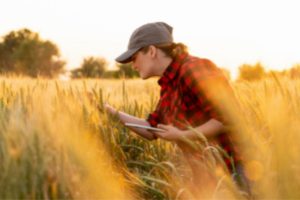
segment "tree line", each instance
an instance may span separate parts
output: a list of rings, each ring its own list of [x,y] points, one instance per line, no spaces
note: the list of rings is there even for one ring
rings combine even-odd
[[[255,81],[260,80],[264,78],[274,76],[274,75],[279,76],[283,76],[292,79],[296,79],[300,78],[300,64],[296,64],[291,67],[291,68],[283,70],[271,70],[267,71],[263,65],[259,62],[256,62],[258,63],[252,65],[250,64],[244,64],[239,67],[239,75],[237,80],[239,81],[242,80],[251,81]]]
[[[68,72],[65,68],[66,62],[61,59],[59,49],[56,44],[48,40],[43,40],[38,34],[26,28],[15,31],[11,31],[0,39],[0,74],[5,75],[15,74],[18,75],[23,75],[33,77],[43,77],[54,78],[61,74]],[[71,78],[131,78],[138,77],[138,73],[132,67],[130,63],[126,64],[116,64],[116,70],[108,70],[108,63],[105,58],[89,56],[83,59],[83,60],[80,66],[70,71]],[[239,67],[239,71],[238,80],[256,81],[269,76],[274,73],[292,78],[300,78],[300,64],[296,64],[289,69],[281,71],[266,71],[262,64],[258,62],[258,63],[252,65],[250,64],[244,64]],[[230,78],[230,71],[223,69],[226,76]]]
[[[50,41],[41,39],[38,33],[33,32],[27,28],[11,32],[0,38],[0,74],[5,75],[20,75],[34,77],[43,77],[54,78],[61,74],[68,72],[65,68],[66,61],[62,60],[57,45]],[[132,69],[131,64],[116,64],[117,70],[112,71],[108,70],[108,63],[104,58],[94,57],[88,57],[83,59],[82,65],[75,69],[70,71],[72,78],[116,78],[125,77],[129,78],[138,77],[138,73]]]

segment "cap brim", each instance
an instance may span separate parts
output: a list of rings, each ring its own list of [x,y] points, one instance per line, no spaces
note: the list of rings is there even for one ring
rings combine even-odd
[[[140,48],[134,48],[136,49],[132,49],[128,50],[116,58],[115,60],[120,63],[126,63],[130,62],[132,57],[139,49]]]

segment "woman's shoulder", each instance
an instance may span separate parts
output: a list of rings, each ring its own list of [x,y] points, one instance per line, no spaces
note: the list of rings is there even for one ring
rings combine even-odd
[[[211,72],[218,70],[218,68],[214,62],[207,58],[202,58],[195,56],[190,55],[184,60],[186,61],[182,64],[181,71],[181,75],[184,75],[185,73],[198,72],[206,73]]]

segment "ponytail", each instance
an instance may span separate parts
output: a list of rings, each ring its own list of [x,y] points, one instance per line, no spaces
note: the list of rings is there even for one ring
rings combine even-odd
[[[184,53],[188,53],[188,49],[186,45],[182,43],[165,43],[161,44],[158,44],[154,45],[154,46],[162,51],[167,55],[165,56],[172,57],[170,58],[174,59],[179,55]],[[141,49],[142,52],[147,52],[149,50],[149,46],[148,46]]]
[[[163,51],[167,56],[172,58],[173,59],[177,57],[179,55],[184,53],[188,53],[188,49],[186,45],[182,43],[173,43],[169,44],[165,44],[153,45]]]

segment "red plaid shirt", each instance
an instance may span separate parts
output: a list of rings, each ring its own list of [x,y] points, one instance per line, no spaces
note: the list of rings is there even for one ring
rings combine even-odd
[[[223,117],[222,117],[209,100],[209,98],[201,87],[208,78],[217,79],[226,79],[220,69],[215,66],[210,60],[197,58],[186,54],[180,55],[168,66],[163,75],[158,81],[158,83],[161,87],[160,95],[160,99],[155,111],[149,115],[147,121],[153,126],[157,126],[158,123],[165,124],[171,124],[183,130],[190,126],[195,127],[199,126],[213,118],[224,123]],[[232,155],[234,161],[238,161],[234,156],[233,147],[226,132],[216,135],[219,144],[231,157]],[[232,170],[231,166],[230,159],[223,157],[230,170]]]

